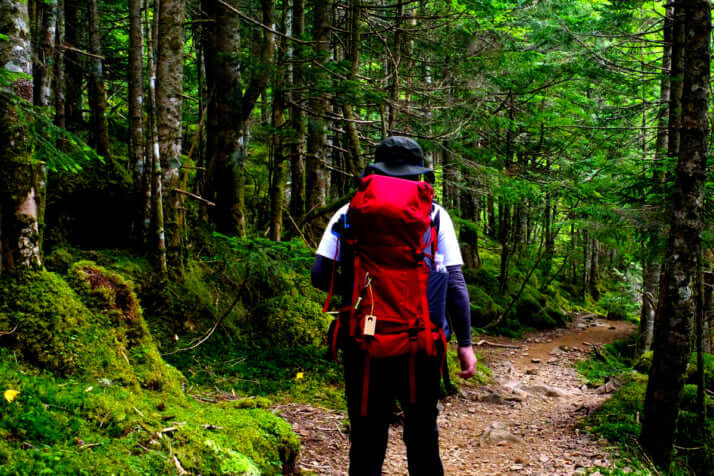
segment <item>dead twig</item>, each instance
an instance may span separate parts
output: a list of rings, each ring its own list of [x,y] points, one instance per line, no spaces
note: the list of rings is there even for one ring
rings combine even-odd
[[[174,454],[172,458],[174,465],[177,469],[178,473],[181,475],[187,474],[187,472],[183,467],[175,454]]]
[[[216,204],[196,194],[180,189],[176,188],[172,188],[171,190],[178,193],[183,194],[190,197],[200,201],[208,206],[215,206]]]
[[[500,348],[517,349],[521,349],[522,347],[523,346],[516,345],[512,345],[495,343],[485,340],[481,340],[474,345],[479,346],[488,346]]]
[[[196,348],[208,340],[215,331],[224,318],[231,312],[240,300],[241,294],[238,290],[236,293],[236,297],[230,307],[217,319],[212,327],[206,335],[198,341],[191,345],[187,347],[174,350],[174,351],[163,354],[161,355],[172,355],[181,352],[192,350]]]
[[[7,335],[14,334],[17,329],[19,324],[9,331],[0,331],[0,337]]]

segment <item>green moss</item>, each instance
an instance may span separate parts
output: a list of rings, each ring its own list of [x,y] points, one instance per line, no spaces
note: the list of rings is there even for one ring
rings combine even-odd
[[[275,347],[305,346],[319,346],[325,339],[329,322],[329,316],[322,312],[322,307],[316,302],[300,297],[283,294],[267,300],[256,308],[254,312],[253,328],[259,335],[268,336]]]
[[[654,351],[648,351],[637,358],[634,363],[633,368],[639,372],[643,374],[648,374],[651,368],[653,357]]]
[[[44,368],[64,374],[88,373],[97,376],[112,374],[124,374],[125,368],[114,348],[114,336],[107,317],[93,315],[76,294],[60,276],[40,270],[17,277],[0,276],[0,328],[7,330],[16,329],[12,335],[3,338],[3,345],[19,350],[29,360]]]
[[[705,353],[703,354],[704,374],[704,379],[705,387],[711,391],[714,391],[714,355]],[[697,354],[695,352],[691,354],[687,370],[687,381],[692,384],[696,384],[697,364]]]
[[[65,379],[48,372],[39,372],[21,362],[16,363],[8,349],[0,349],[0,389],[15,389],[20,392],[12,403],[0,398],[0,474],[63,474],[176,474],[176,469],[171,455],[175,455],[186,470],[194,474],[291,474],[300,443],[288,424],[266,409],[241,409],[229,402],[217,405],[205,404],[184,396],[124,387],[115,383],[77,379]]]

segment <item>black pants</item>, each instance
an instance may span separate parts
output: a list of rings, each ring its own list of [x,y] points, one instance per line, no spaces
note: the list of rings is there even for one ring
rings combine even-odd
[[[346,345],[344,355],[344,366],[348,412],[351,424],[351,440],[349,476],[381,476],[387,446],[389,425],[397,400],[401,404],[405,417],[403,438],[407,448],[408,468],[410,476],[440,476],[444,474],[439,454],[437,420],[437,405],[439,393],[441,357],[416,356],[415,365],[416,400],[414,404],[410,404],[409,385],[409,356],[384,359],[372,359],[370,366],[368,408],[366,417],[361,415],[364,368],[364,354],[353,345]]]

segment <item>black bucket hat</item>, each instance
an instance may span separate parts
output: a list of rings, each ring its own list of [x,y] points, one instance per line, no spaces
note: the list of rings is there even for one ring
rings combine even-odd
[[[375,162],[366,167],[363,176],[375,171],[382,174],[397,177],[412,176],[426,174],[433,176],[433,170],[428,168],[424,167],[424,155],[422,150],[418,143],[412,139],[401,136],[390,136],[377,145],[375,153]]]

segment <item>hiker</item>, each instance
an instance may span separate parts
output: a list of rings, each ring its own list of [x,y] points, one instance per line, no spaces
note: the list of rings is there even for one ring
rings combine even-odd
[[[328,303],[333,292],[343,295],[339,316],[330,328],[332,353],[336,356],[336,345],[342,349],[346,393],[350,423],[350,475],[368,476],[381,474],[387,446],[388,432],[395,401],[400,402],[405,417],[403,438],[406,443],[409,475],[444,475],[438,446],[437,409],[446,342],[444,330],[446,319],[444,312],[433,308],[431,317],[427,309],[427,286],[434,276],[444,276],[442,306],[448,309],[456,336],[462,377],[469,378],[476,374],[476,359],[471,343],[469,297],[461,269],[463,263],[453,224],[447,212],[432,201],[432,186],[418,180],[423,174],[433,179],[433,170],[424,167],[423,150],[414,140],[404,137],[389,137],[376,147],[375,162],[366,167],[358,190],[352,201],[334,213],[321,239],[312,271],[313,285],[328,292]]]

